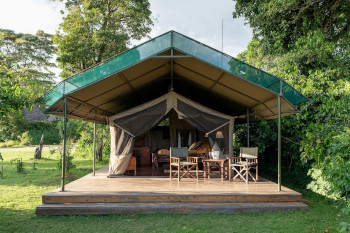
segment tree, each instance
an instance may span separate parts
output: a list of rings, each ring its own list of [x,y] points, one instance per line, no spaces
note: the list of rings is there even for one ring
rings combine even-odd
[[[66,14],[63,18],[63,22],[60,25],[59,30],[54,37],[54,42],[57,46],[58,50],[58,56],[57,60],[62,71],[61,76],[67,78],[73,74],[92,66],[126,50],[132,39],[140,39],[146,36],[151,30],[152,22],[151,17],[150,5],[147,0],[130,0],[126,1],[118,0],[103,0],[99,1],[89,0],[69,0],[65,2]]]
[[[326,35],[327,40],[336,41],[349,32],[350,28],[350,1],[346,0],[333,0],[329,1],[321,0],[291,0],[287,1],[273,0],[235,0],[235,10],[233,13],[233,18],[243,17],[247,20],[249,24],[253,29],[254,35],[259,38],[265,41],[264,46],[269,49],[273,49],[277,52],[284,51],[289,45],[293,44],[302,36],[306,36],[309,31],[320,29],[323,34]]]
[[[312,190],[321,194],[344,201],[343,210],[350,213],[350,185],[348,176],[342,174],[348,174],[350,161],[348,139],[350,135],[350,44],[349,21],[350,1],[299,1],[295,0],[284,2],[275,0],[265,1],[242,1],[238,0],[234,17],[243,16],[247,19],[254,31],[254,38],[249,44],[247,50],[239,55],[239,59],[265,70],[270,73],[283,78],[312,100],[310,106],[301,106],[302,112],[295,116],[283,118],[281,123],[285,126],[282,130],[283,139],[283,162],[290,161],[289,167],[296,169],[301,166],[300,159],[309,166],[309,175],[312,180],[307,187]],[[265,133],[257,136],[264,139],[259,142],[267,141]],[[271,126],[275,128],[275,122],[270,122]]]
[[[54,63],[50,62],[55,51],[54,45],[51,40],[51,35],[47,34],[42,31],[38,31],[35,35],[30,34],[16,33],[14,31],[5,29],[0,29],[0,82],[1,86],[0,99],[0,118],[7,113],[22,110],[23,106],[29,106],[33,100],[45,92],[53,83],[54,73],[49,70],[50,67],[55,67]]]

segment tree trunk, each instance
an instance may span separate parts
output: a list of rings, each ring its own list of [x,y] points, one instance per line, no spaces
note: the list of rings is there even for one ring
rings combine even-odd
[[[98,148],[96,152],[96,158],[98,161],[102,161],[102,156],[103,146],[103,142],[101,142],[98,146]]]
[[[42,135],[41,138],[39,145],[36,149],[35,151],[34,158],[35,159],[41,159],[41,156],[43,144],[44,135]]]

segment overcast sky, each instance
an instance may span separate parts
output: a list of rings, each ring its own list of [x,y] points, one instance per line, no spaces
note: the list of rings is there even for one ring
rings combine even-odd
[[[252,37],[252,30],[246,25],[242,19],[233,19],[232,14],[234,7],[234,2],[230,0],[153,0],[149,0],[151,4],[151,8],[152,14],[155,19],[153,29],[150,36],[154,37],[164,33],[170,30],[174,30],[219,50],[221,50],[222,42],[222,19],[223,21],[223,42],[224,52],[235,57],[241,52],[245,50]],[[34,33],[38,30],[42,30],[48,33],[54,34],[60,24],[62,16],[60,13],[63,4],[46,0],[0,0],[0,28],[10,29],[16,32]],[[138,44],[142,42],[135,41],[134,44]]]

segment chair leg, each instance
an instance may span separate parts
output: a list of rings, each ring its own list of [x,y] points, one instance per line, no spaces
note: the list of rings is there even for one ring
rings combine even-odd
[[[258,166],[256,166],[255,170],[256,168],[256,181],[258,181]]]
[[[229,168],[229,178],[228,176],[229,180],[230,182],[231,180],[231,176],[232,178],[231,173],[231,168]]]
[[[172,166],[170,162],[170,181],[172,178]]]
[[[198,173],[198,162],[196,165],[196,174],[197,182],[199,178]]]
[[[249,181],[248,183],[249,175],[248,177],[249,170],[247,166],[246,169],[246,182],[248,185]]]
[[[180,181],[180,166],[178,166],[178,181]]]

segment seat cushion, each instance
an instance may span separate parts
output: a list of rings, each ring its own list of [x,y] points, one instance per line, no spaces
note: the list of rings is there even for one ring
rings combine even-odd
[[[181,160],[180,165],[196,165],[196,163],[187,161],[182,161]]]

